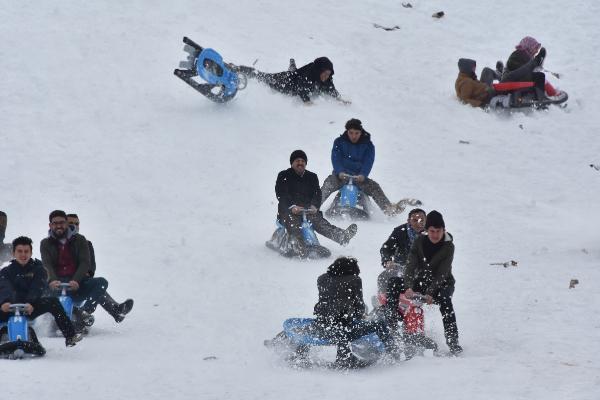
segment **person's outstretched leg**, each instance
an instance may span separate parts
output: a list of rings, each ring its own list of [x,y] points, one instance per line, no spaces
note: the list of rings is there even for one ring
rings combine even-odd
[[[94,312],[100,300],[105,293],[108,286],[108,283],[106,279],[99,277],[83,279],[80,283],[80,287],[73,297],[75,301],[80,301],[85,300],[85,304],[83,305],[82,310],[90,314]]]
[[[366,178],[364,182],[357,184],[357,185],[363,192],[372,197],[375,202],[383,212],[387,215],[395,215],[397,211],[385,194],[382,189],[380,185],[375,181],[371,179]]]
[[[99,299],[99,303],[115,320],[118,323],[122,322],[127,314],[131,311],[134,303],[132,299],[127,299],[125,302],[118,304],[106,291],[103,296]]]
[[[357,231],[357,224],[350,224],[347,229],[342,229],[332,224],[323,217],[322,212],[317,212],[319,213],[311,215],[308,217],[313,226],[315,231],[320,234],[342,245],[346,245],[355,235]]]
[[[455,314],[452,302],[452,295],[454,291],[454,287],[447,287],[439,290],[434,299],[437,304],[439,304],[442,317],[446,342],[451,352],[455,354],[462,352],[462,348],[459,344],[458,331]]]

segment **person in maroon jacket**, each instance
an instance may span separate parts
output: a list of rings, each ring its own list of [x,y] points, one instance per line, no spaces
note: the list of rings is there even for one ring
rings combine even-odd
[[[81,310],[88,314],[93,313],[99,303],[118,323],[122,321],[133,306],[133,301],[129,300],[120,304],[114,301],[111,297],[106,295],[108,284],[107,279],[100,277],[91,277],[89,273],[91,266],[91,261],[88,243],[87,239],[69,227],[66,213],[61,210],[55,210],[49,215],[50,228],[48,237],[42,240],[40,247],[43,264],[48,273],[50,289],[56,290],[62,282],[69,283],[73,296],[74,301],[86,300]]]

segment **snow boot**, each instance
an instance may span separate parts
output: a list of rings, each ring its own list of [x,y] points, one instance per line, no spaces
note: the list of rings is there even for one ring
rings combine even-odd
[[[105,293],[100,300],[100,304],[115,320],[118,323],[122,322],[127,314],[131,311],[134,303],[132,299],[128,299],[124,302],[120,304],[115,301],[108,293]]]
[[[71,347],[75,346],[77,342],[81,341],[83,338],[83,334],[81,333],[76,333],[72,336],[68,337],[65,339],[65,343],[66,347]]]
[[[340,244],[345,247],[356,234],[357,232],[357,225],[353,223],[353,224],[349,225],[343,232],[342,237]]]
[[[293,72],[297,70],[296,64],[294,58],[290,58],[288,70],[289,72]]]

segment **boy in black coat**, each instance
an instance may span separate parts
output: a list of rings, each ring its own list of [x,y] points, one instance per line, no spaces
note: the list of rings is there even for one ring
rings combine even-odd
[[[275,90],[281,93],[300,97],[304,103],[310,104],[312,96],[324,94],[344,103],[349,104],[350,102],[342,99],[334,85],[332,77],[334,73],[333,64],[327,57],[319,57],[312,62],[298,69],[295,68],[295,63],[291,60],[289,70],[277,73],[267,73],[255,70],[254,68],[243,66],[232,67],[238,72],[244,73],[251,77],[265,83]]]
[[[50,312],[53,316],[59,328],[66,339],[66,346],[73,346],[82,338],[81,334],[76,334],[74,327],[57,298],[53,297],[42,297],[47,285],[48,275],[40,260],[32,259],[32,242],[30,238],[24,237],[18,237],[12,243],[14,259],[10,265],[0,270],[0,321],[7,321],[10,315],[10,303],[26,303],[25,312],[32,320],[45,313]]]
[[[317,281],[319,295],[319,299],[314,308],[314,313],[316,317],[316,324],[319,328],[323,337],[332,341],[338,345],[336,361],[337,366],[344,368],[360,367],[362,362],[351,353],[351,342],[365,335],[375,332],[386,347],[386,351],[394,356],[397,354],[397,349],[387,324],[383,320],[369,321],[364,319],[366,309],[363,298],[362,281],[359,275],[360,271],[356,258],[341,257],[328,267],[327,272],[319,277]]]

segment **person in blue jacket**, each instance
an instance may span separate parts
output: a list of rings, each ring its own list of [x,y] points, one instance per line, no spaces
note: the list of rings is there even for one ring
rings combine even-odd
[[[362,122],[358,119],[353,118],[346,122],[344,133],[334,140],[331,157],[334,172],[326,178],[321,189],[322,193],[322,204],[334,192],[339,190],[348,180],[350,176],[355,176],[353,182],[366,194],[372,197],[375,202],[386,215],[393,216],[402,212],[404,208],[400,205],[391,203],[377,182],[369,178],[375,157],[375,148],[372,142],[370,133],[363,129]]]

